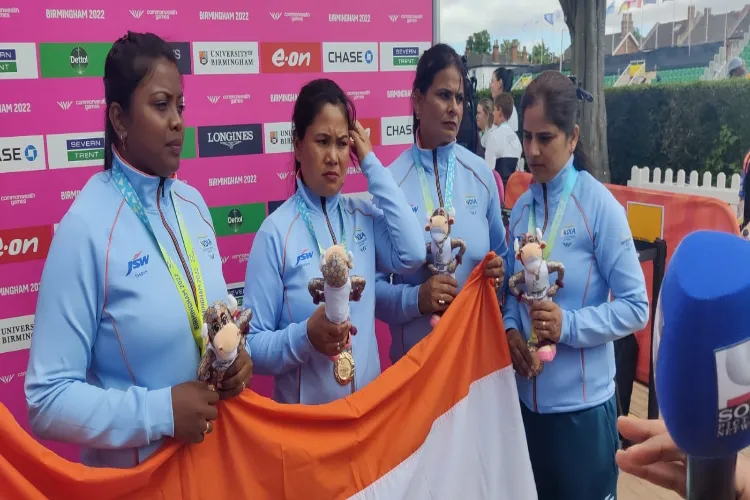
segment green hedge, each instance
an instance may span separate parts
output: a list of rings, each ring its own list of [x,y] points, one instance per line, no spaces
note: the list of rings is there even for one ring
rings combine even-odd
[[[605,89],[608,124],[608,145],[612,183],[625,185],[630,177],[630,170],[633,165],[687,170],[696,170],[701,174],[707,171],[717,174],[722,171],[729,176],[740,171],[745,154],[750,148],[750,83],[746,80],[725,80],[713,82],[700,82],[688,84],[654,85],[634,86]],[[522,92],[514,92],[513,96],[519,109]],[[479,91],[479,98],[490,97],[489,91]]]

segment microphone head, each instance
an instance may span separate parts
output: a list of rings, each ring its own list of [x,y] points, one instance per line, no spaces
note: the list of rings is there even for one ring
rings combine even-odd
[[[687,236],[676,249],[664,278],[655,317],[654,345],[655,381],[658,403],[670,435],[681,450],[693,457],[718,458],[733,455],[750,445],[750,326],[744,314],[750,306],[750,243],[734,234],[711,231],[698,231]]]

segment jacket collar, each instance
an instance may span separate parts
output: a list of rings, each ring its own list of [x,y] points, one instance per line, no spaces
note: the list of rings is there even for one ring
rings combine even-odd
[[[306,204],[311,212],[322,215],[322,202],[323,198],[313,193],[305,184],[299,176],[296,177],[297,192]],[[325,198],[326,210],[329,214],[334,210],[332,207],[338,207],[341,197],[341,193],[339,192],[332,196]]]
[[[454,141],[449,144],[433,149],[422,149],[418,132],[416,142],[413,147],[418,151],[420,160],[421,167],[428,173],[432,173],[434,176],[434,158],[437,153],[438,172],[447,171],[448,162],[451,152],[454,152],[457,143]]]
[[[176,179],[176,174],[169,178],[162,178],[157,176],[153,176],[140,171],[125,161],[113,145],[112,150],[113,155],[112,158],[113,163],[118,165],[132,186],[138,196],[146,211],[154,213],[158,212],[157,199],[159,186],[163,181],[163,191],[159,203],[162,207],[171,205],[171,190]]]
[[[535,202],[540,205],[545,204],[545,189],[546,191],[546,201],[548,205],[556,205],[563,191],[567,176],[570,171],[574,169],[574,158],[572,154],[568,162],[557,174],[553,179],[546,183],[533,182],[530,186],[531,193]]]

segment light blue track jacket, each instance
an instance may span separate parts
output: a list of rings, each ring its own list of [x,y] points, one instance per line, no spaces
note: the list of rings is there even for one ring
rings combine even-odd
[[[321,277],[319,250],[300,215],[293,196],[264,221],[255,238],[249,256],[244,295],[244,305],[252,310],[253,316],[248,342],[256,373],[275,376],[274,400],[285,403],[322,404],[344,397],[368,384],[380,374],[380,362],[375,330],[375,271],[412,273],[423,264],[426,252],[419,224],[389,171],[384,168],[374,153],[370,153],[360,167],[368,182],[368,190],[373,199],[338,194],[323,200],[315,195],[297,178],[297,187],[310,210],[310,217],[320,244],[325,250],[333,243],[323,210],[323,202],[338,243],[342,243],[339,200],[343,201],[346,248],[354,254],[354,267],[349,273],[366,278],[366,287],[360,301],[350,303],[351,322],[359,331],[352,339],[352,352],[355,362],[355,376],[352,384],[341,387],[334,378],[333,363],[328,357],[316,351],[310,342],[307,331],[307,320],[317,308],[308,290],[310,279]]]
[[[42,275],[25,389],[31,425],[39,437],[83,445],[83,461],[86,465],[128,468],[144,460],[160,446],[164,437],[174,435],[171,387],[196,378],[200,355],[191,331],[185,308],[157,245],[112,181],[111,172],[99,172],[90,179],[61,222],[54,237]],[[163,179],[164,194],[157,196],[160,179],[140,172],[123,163],[123,169],[143,203],[156,236],[186,278],[175,246],[167,228],[175,235],[181,254],[186,256],[170,194],[173,189],[200,264],[209,303],[227,298],[227,291],[210,215],[203,199],[195,189],[175,179]]]
[[[452,199],[456,213],[455,223],[451,228],[451,238],[461,238],[466,242],[467,250],[462,264],[457,268],[456,277],[460,291],[472,270],[482,261],[491,249],[506,260],[506,270],[509,265],[506,241],[506,230],[503,223],[497,185],[492,173],[481,158],[455,143],[432,150],[419,149],[420,159],[435,207],[439,205],[434,169],[437,164],[441,188],[445,197],[447,168],[450,152],[455,149],[456,157],[455,178]],[[418,307],[419,286],[432,276],[424,265],[418,273],[407,276],[394,274],[391,283],[388,275],[380,274],[376,287],[376,317],[389,325],[392,337],[390,356],[393,363],[431,332],[430,315],[421,316]],[[408,148],[389,167],[412,208],[411,216],[419,222],[423,244],[430,242],[430,235],[425,229],[428,215],[425,210],[421,185],[412,154],[412,148]]]
[[[625,210],[606,187],[586,172],[581,171],[566,207],[549,260],[561,262],[565,266],[564,285],[552,299],[564,311],[561,335],[555,359],[545,365],[541,374],[530,380],[517,376],[520,398],[529,409],[542,413],[555,413],[575,411],[599,405],[614,395],[615,362],[613,341],[644,328],[649,318],[648,299],[644,276],[633,241]],[[573,168],[573,157],[554,179],[545,184],[533,183],[514,205],[510,220],[511,239],[517,239],[527,232],[532,196],[536,207],[536,221],[545,241],[550,239],[549,233],[565,183],[566,176]],[[504,312],[505,329],[518,328],[528,341],[530,334],[529,306],[521,304],[508,292]],[[521,262],[515,261],[514,272],[522,271]],[[558,275],[550,273],[550,282],[554,283]],[[610,303],[610,289],[614,298]]]

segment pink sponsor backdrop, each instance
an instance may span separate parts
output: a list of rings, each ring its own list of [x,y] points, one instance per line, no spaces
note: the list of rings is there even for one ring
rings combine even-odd
[[[100,75],[65,78],[42,78],[38,44],[47,43],[113,42],[127,31],[153,31],[170,42],[190,43],[211,42],[246,42],[290,44],[309,41],[322,48],[322,42],[379,43],[379,53],[385,43],[430,43],[432,36],[432,0],[361,2],[334,0],[311,2],[304,0],[216,0],[209,2],[162,0],[152,1],[128,0],[113,8],[112,3],[93,0],[9,0],[0,9],[0,56],[8,44],[33,43],[39,77],[3,78],[0,96],[0,152],[17,137],[102,131],[104,122],[103,89]],[[259,74],[192,74],[198,62],[188,53],[180,56],[191,59],[191,71],[184,75],[187,126],[192,127],[258,123],[267,124],[290,121],[294,96],[308,80],[324,76],[336,80],[354,99],[358,115],[377,131],[373,137],[377,155],[388,165],[406,145],[380,145],[385,129],[381,117],[406,117],[411,113],[406,90],[410,89],[413,71],[389,71],[376,56],[377,72],[268,73],[259,46]],[[46,140],[42,143],[46,160],[42,170],[10,169],[0,161],[0,240],[8,241],[26,235],[28,228],[55,226],[68,210],[76,194],[101,166],[50,169]],[[292,157],[289,153],[203,158],[198,146],[197,157],[183,160],[178,176],[201,191],[209,207],[282,201],[288,197],[292,188]],[[0,335],[8,334],[9,321],[34,314],[46,247],[28,255],[24,261],[10,259],[0,243]],[[29,430],[23,388],[29,351],[18,349],[0,355],[0,402],[10,409],[25,429]],[[227,284],[243,283],[246,261],[254,234],[219,237],[218,242]],[[382,323],[377,326],[383,369],[387,368],[390,339]],[[78,461],[77,446],[44,442],[47,447],[71,460]],[[367,189],[362,174],[351,173],[344,191],[355,192]],[[272,379],[257,376],[252,388],[268,397],[272,392]],[[216,186],[216,179],[252,176],[254,183]]]

